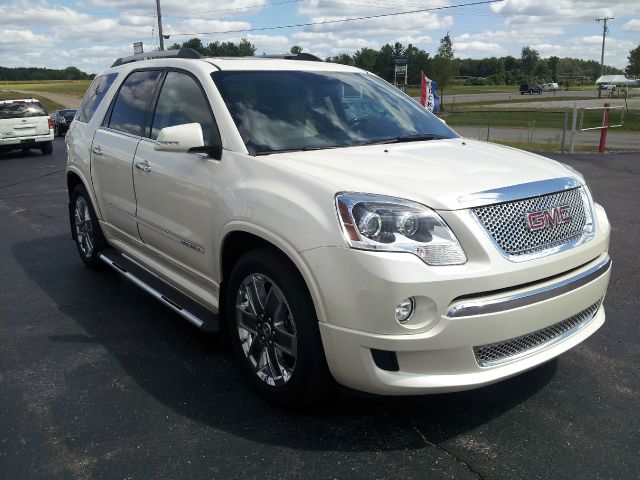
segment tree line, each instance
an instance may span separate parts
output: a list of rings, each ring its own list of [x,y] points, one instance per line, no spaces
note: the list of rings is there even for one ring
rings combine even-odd
[[[63,69],[56,69],[29,67],[18,67],[14,68],[0,67],[0,81],[30,81],[53,80],[80,80],[93,79],[96,74],[88,74],[73,66],[70,66]]]

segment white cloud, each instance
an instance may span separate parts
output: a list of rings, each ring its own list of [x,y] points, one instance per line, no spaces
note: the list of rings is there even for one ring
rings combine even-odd
[[[640,19],[633,19],[628,21],[628,22],[624,24],[623,30],[627,31],[640,32]]]

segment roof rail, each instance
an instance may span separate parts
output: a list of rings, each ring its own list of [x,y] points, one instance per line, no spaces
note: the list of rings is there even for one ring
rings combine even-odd
[[[256,56],[256,58],[272,58],[277,59],[298,60],[313,61],[324,62],[324,60],[319,57],[309,53],[302,52],[297,54],[276,54],[264,55]]]
[[[176,58],[197,59],[204,58],[204,56],[195,50],[190,48],[182,48],[178,49],[166,50],[141,53],[126,57],[118,58],[110,67],[114,67],[129,63],[148,59],[161,58]]]

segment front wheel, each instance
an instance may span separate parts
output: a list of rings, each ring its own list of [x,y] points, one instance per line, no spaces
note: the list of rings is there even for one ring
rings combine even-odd
[[[254,389],[263,397],[271,402],[290,407],[300,407],[317,401],[332,390],[333,383],[326,363],[314,307],[303,280],[297,270],[282,254],[267,248],[260,248],[243,255],[236,264],[230,276],[226,299],[228,328],[236,355],[240,361],[242,370]]]

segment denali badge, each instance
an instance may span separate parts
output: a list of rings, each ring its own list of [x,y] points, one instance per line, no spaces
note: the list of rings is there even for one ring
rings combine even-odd
[[[571,205],[561,205],[563,206],[552,207],[548,209],[534,212],[526,213],[525,215],[528,226],[532,230],[537,230],[546,228],[552,226],[572,222],[572,217],[569,212]]]

